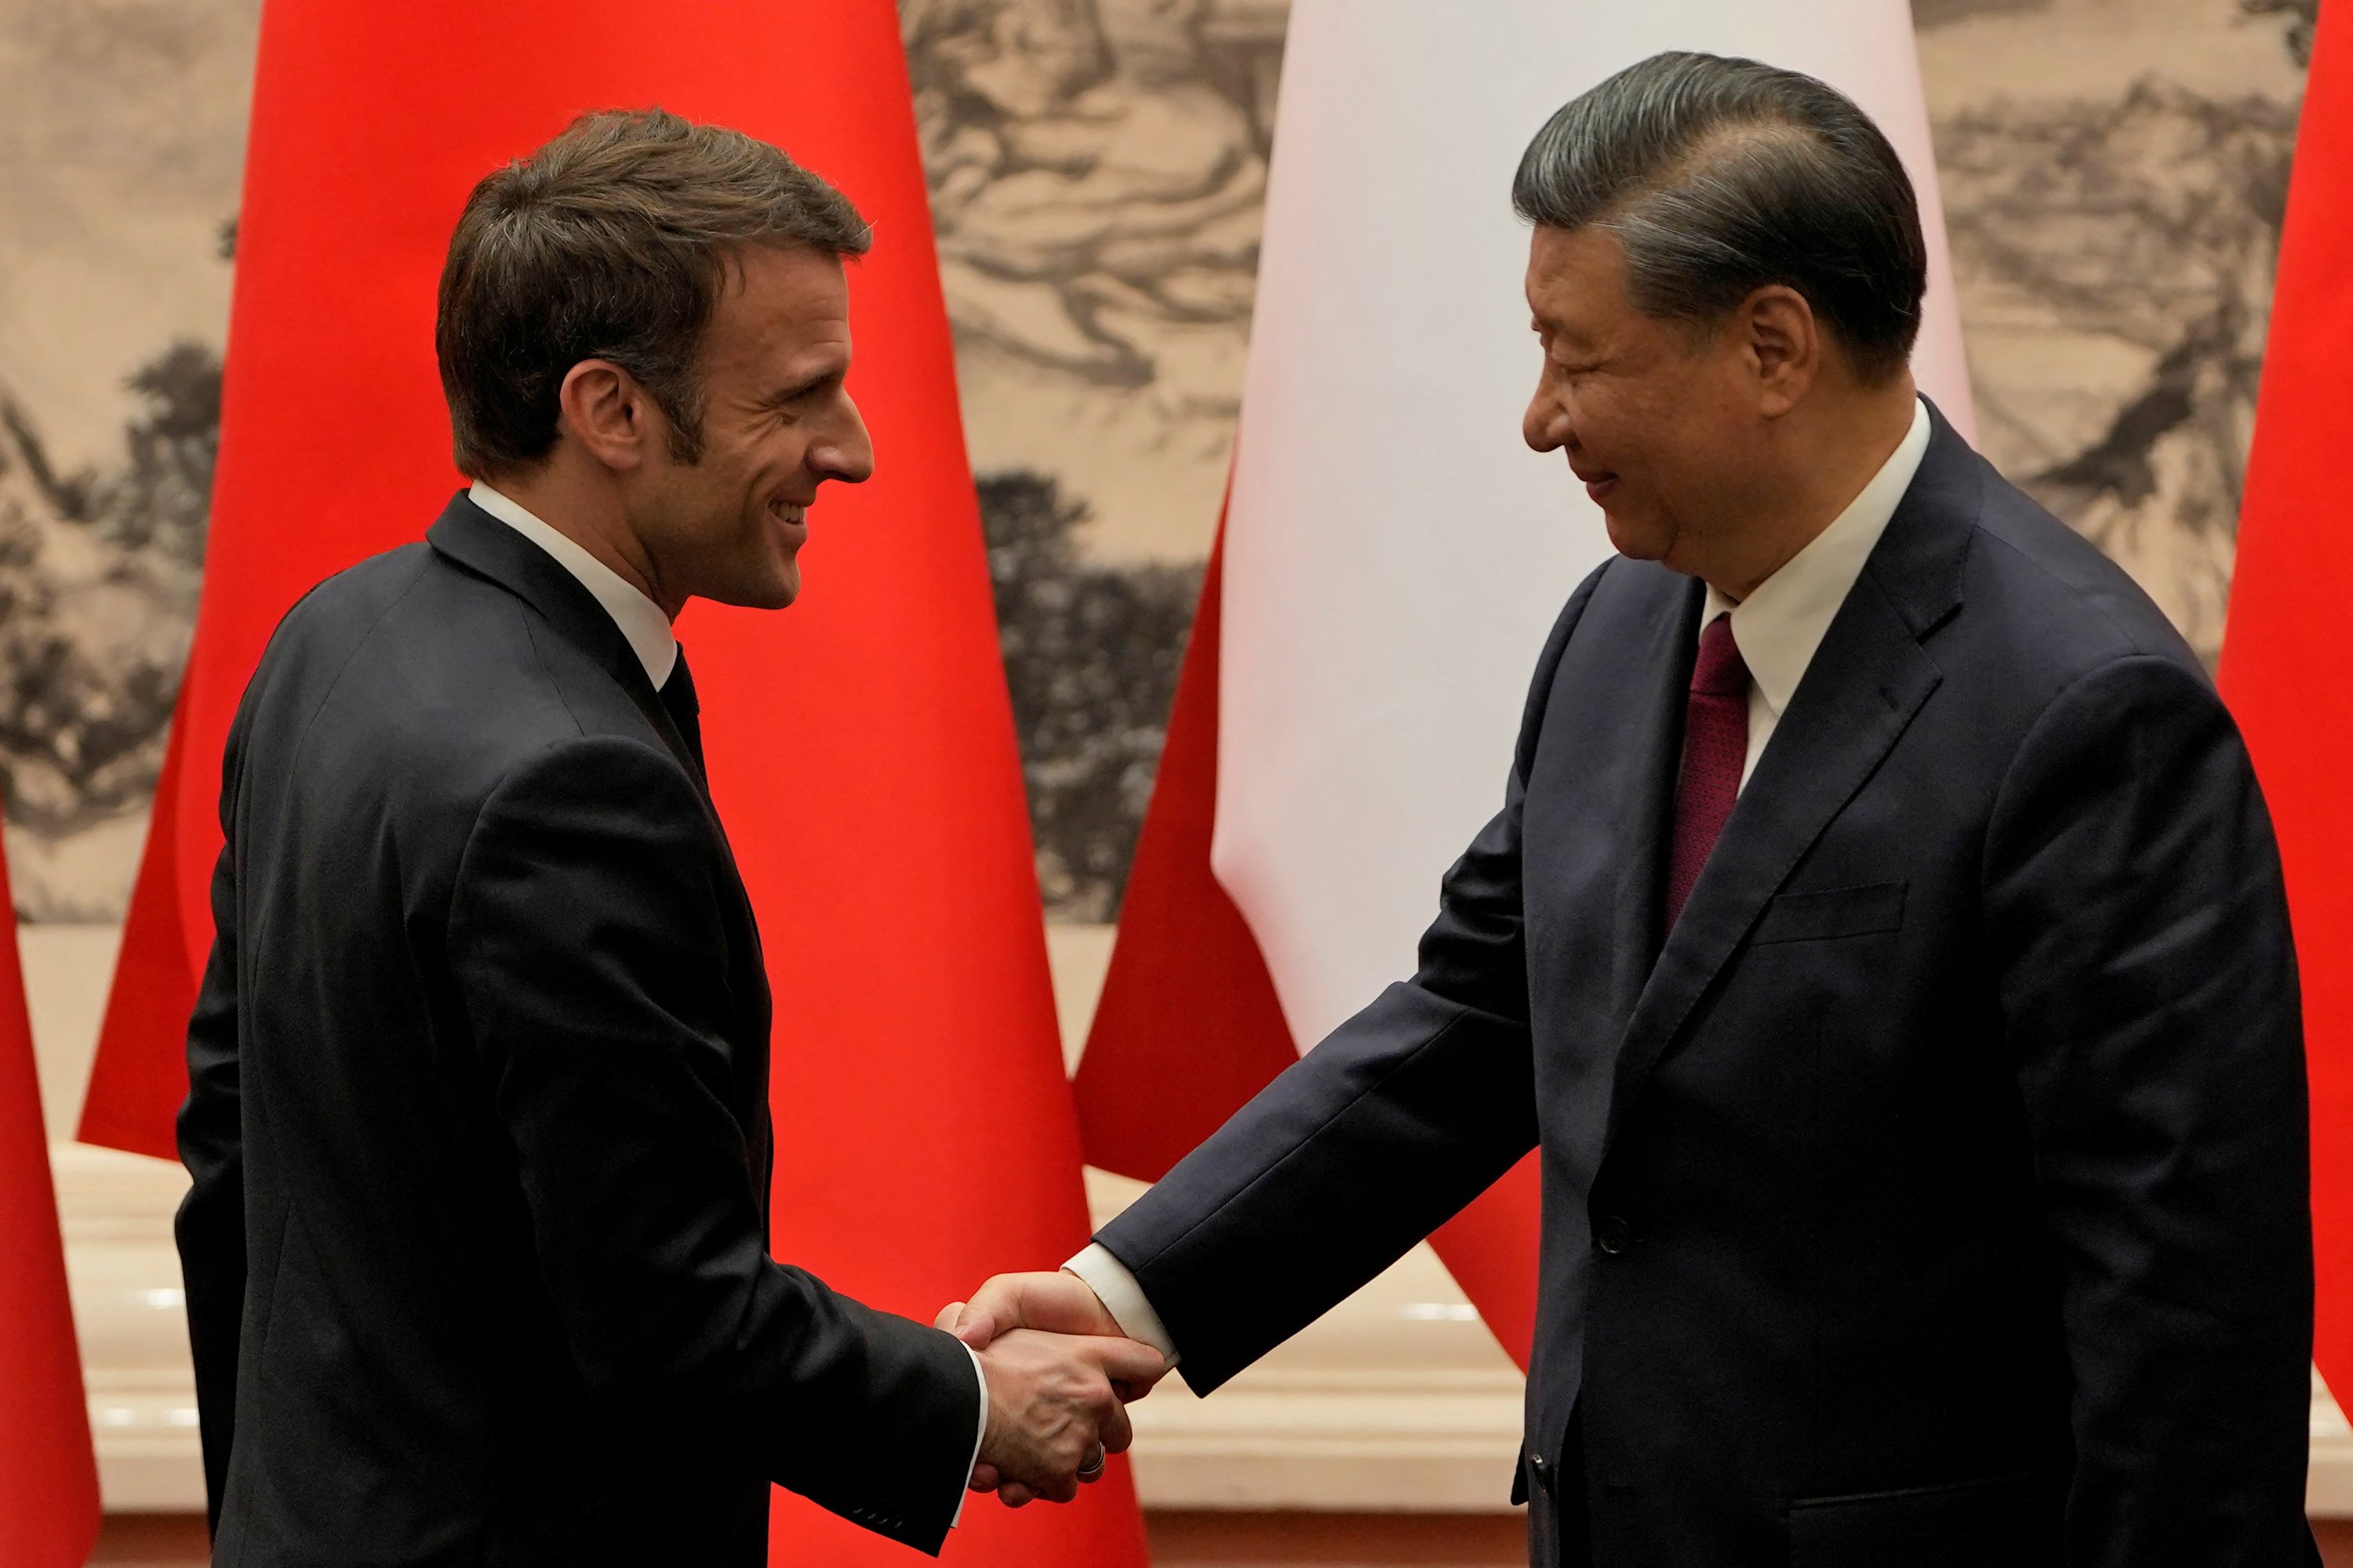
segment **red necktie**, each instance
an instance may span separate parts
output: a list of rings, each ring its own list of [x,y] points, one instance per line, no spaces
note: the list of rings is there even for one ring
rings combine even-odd
[[[1734,806],[1740,786],[1747,746],[1747,698],[1750,677],[1732,633],[1729,612],[1718,614],[1703,631],[1690,686],[1667,883],[1666,927],[1671,932]]]

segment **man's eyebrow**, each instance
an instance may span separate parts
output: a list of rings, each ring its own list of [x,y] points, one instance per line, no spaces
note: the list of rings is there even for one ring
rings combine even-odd
[[[847,366],[833,364],[810,372],[785,385],[769,395],[764,401],[771,406],[786,403],[845,377],[847,373]]]

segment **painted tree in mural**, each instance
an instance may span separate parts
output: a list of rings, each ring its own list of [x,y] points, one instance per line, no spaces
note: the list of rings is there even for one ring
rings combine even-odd
[[[1106,565],[1082,524],[1134,541],[1134,472],[1162,473],[1174,452],[1199,494],[1152,502],[1178,514],[1179,548],[1206,552],[1238,403],[1283,29],[1284,0],[902,0],[901,16],[978,465],[1007,471],[981,483],[1005,654],[1029,790],[1041,887],[1055,919],[1109,920],[1115,913],[1150,788],[1198,580],[1198,567]],[[987,446],[1006,399],[1084,412],[1088,433],[1046,417],[1058,438],[1010,456]],[[1072,446],[1105,440],[1103,421],[1126,433],[1126,500],[1069,471]]]
[[[195,609],[219,419],[220,364],[208,347],[183,342],[171,346],[129,378],[137,404],[119,464],[107,471],[58,472],[28,413],[9,398],[0,397],[0,804],[12,826],[55,839],[142,809],[152,793]]]
[[[1200,577],[1199,567],[1090,566],[1078,548],[1087,508],[1063,499],[1053,480],[1027,472],[982,477],[978,488],[1005,662],[1030,804],[1040,885],[1050,914],[1063,920],[1113,920],[1149,797]]]
[[[2211,664],[2219,650],[2298,105],[2256,95],[2220,98],[2151,76],[2117,100],[2002,105],[1943,120],[1936,128],[1940,179],[1971,334],[2040,333],[2082,355],[2128,359],[2147,367],[2104,396],[2072,391],[2064,376],[2039,376],[2021,387],[1978,376],[1977,406],[1988,453],[2047,505],[2135,572]],[[2307,57],[2315,0],[2239,0],[2248,15],[2285,14],[2284,46],[2300,66]]]

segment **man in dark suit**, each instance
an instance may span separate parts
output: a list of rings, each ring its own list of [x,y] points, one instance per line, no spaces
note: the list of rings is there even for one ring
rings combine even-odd
[[[1916,396],[1906,366],[1926,274],[1915,197],[1895,154],[1859,109],[1818,81],[1750,62],[1675,54],[1632,68],[1561,110],[1525,154],[1514,202],[1535,227],[1526,288],[1546,361],[1525,433],[1585,481],[1620,552],[1571,596],[1539,659],[1503,807],[1446,877],[1417,972],[1339,1027],[1055,1275],[1000,1277],[953,1321],[976,1342],[1011,1325],[1127,1330],[1181,1357],[1193,1386],[1212,1390],[1355,1288],[1537,1146],[1545,1181],[1540,1293],[1521,1472],[1535,1562],[1606,1568],[2283,1565],[2314,1561],[2303,1516],[2311,1304],[2304,1086],[2295,970],[2272,831],[2237,732],[2192,653],[2123,572],[2004,481]]]
[[[706,788],[693,686],[669,623],[691,596],[770,609],[792,602],[807,509],[824,482],[864,480],[873,456],[843,381],[850,361],[843,258],[866,249],[868,230],[842,196],[763,143],[657,112],[593,116],[477,187],[455,232],[442,284],[438,340],[460,468],[478,478],[416,545],[361,564],[313,590],[280,627],[244,698],[225,758],[214,948],[189,1033],[191,1084],[179,1139],[194,1183],[178,1217],[218,1563],[224,1564],[759,1564],[772,1481],[924,1552],[941,1548],[976,1457],[1060,1499],[1128,1439],[1117,1391],[1150,1383],[1161,1357],[1124,1340],[1032,1337],[976,1353],[939,1330],[867,1308],[768,1255],[770,999],[752,913]]]

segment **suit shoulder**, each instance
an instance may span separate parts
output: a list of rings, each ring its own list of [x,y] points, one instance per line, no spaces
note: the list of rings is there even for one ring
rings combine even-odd
[[[328,576],[305,592],[279,621],[269,652],[278,654],[282,647],[358,634],[408,592],[427,563],[429,549],[420,541],[383,552]]]
[[[2164,661],[2207,679],[2200,662],[2164,613],[2123,567],[1989,467],[1989,480],[1963,582],[1963,614],[1956,627],[1973,648],[1989,636],[2049,679],[2063,685],[2088,671],[2118,660],[2143,657]]]
[[[571,646],[516,595],[417,544],[365,561],[321,583],[287,619],[256,682],[257,737],[266,750],[290,762],[297,752],[311,776],[337,779],[353,799],[387,798],[415,805],[430,797],[459,810],[479,802],[508,774],[552,746],[596,733],[651,731],[619,685],[591,656]]]

